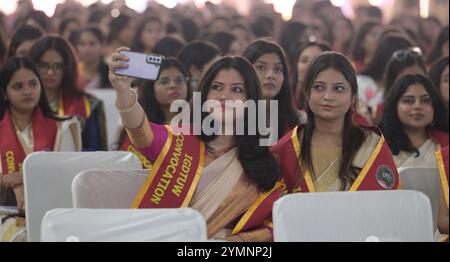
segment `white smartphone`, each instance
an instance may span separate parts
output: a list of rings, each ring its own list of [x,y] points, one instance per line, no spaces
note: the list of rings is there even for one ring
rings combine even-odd
[[[127,76],[151,80],[156,80],[159,78],[160,68],[161,64],[165,58],[161,55],[149,53],[149,54],[140,53],[129,51],[121,51],[120,53],[125,56],[129,57],[128,66],[129,67],[125,68],[118,69],[114,72],[118,75]]]

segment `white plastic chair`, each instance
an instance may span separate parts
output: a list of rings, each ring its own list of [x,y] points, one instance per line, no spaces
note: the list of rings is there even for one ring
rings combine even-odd
[[[406,168],[400,168],[399,171],[400,178],[401,184],[400,182],[401,189],[408,190],[413,190],[421,192],[425,194],[430,200],[432,212],[433,222],[433,228],[435,232],[437,229],[440,195],[441,187],[441,183],[437,168],[411,167]]]
[[[296,241],[301,242],[342,241],[346,242],[365,241],[371,242],[384,241],[433,241],[433,228],[430,201],[424,194],[416,191],[368,191],[346,192],[308,193],[297,193],[288,195],[281,198],[274,203],[273,210],[274,240],[278,242]]]
[[[207,229],[205,221],[199,212],[189,208],[178,208],[174,209],[55,209],[47,212],[42,222],[41,241],[46,242],[58,242],[62,241],[75,242],[104,242],[121,241],[132,242],[137,241],[141,242],[146,241],[181,241],[185,242],[196,241],[206,241],[207,237]]]
[[[38,152],[28,155],[23,164],[23,170],[25,197],[25,202],[27,233],[28,241],[40,241],[40,229],[42,218],[46,211],[56,208],[72,208],[72,200],[71,187],[73,178],[80,172],[92,168],[117,169],[139,169],[141,166],[140,160],[133,154],[129,152],[118,152]]]
[[[149,173],[149,169],[131,170],[112,170],[91,169],[78,173],[72,183],[72,188],[73,208],[131,208],[131,204],[137,195]]]

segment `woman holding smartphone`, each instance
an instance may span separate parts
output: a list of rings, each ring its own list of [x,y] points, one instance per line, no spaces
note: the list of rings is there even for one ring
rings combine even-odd
[[[160,125],[170,125],[171,120],[178,112],[170,112],[170,105],[176,100],[184,100],[189,101],[192,96],[191,88],[189,82],[189,73],[181,62],[173,58],[169,58],[162,61],[160,68],[160,72],[158,80],[154,81],[145,81],[140,93],[139,101],[146,114],[146,115],[150,122]],[[119,150],[130,151],[134,153],[140,158],[144,168],[151,168],[151,163],[145,156],[138,152],[131,142],[127,135],[124,127],[121,127],[117,144]]]
[[[208,238],[222,239],[230,241],[272,241],[272,236],[269,221],[273,202],[281,195],[281,184],[277,183],[278,175],[278,167],[268,148],[259,146],[259,135],[208,135],[202,130],[200,135],[188,135],[173,132],[170,127],[149,123],[144,110],[137,101],[137,96],[130,87],[130,78],[114,74],[116,69],[127,67],[128,58],[118,52],[128,48],[119,48],[112,56],[113,60],[110,65],[110,79],[117,94],[116,106],[132,142],[140,152],[147,156],[154,164],[149,176],[132,205],[133,208],[167,208],[190,207],[200,212],[208,223]],[[252,100],[257,103],[260,98],[260,88],[257,74],[252,66],[247,60],[240,57],[224,57],[213,64],[205,73],[200,83],[202,105],[207,100],[214,100],[220,103],[201,115],[202,122],[207,117],[223,122],[222,114],[231,109],[224,102]],[[234,120],[241,116],[245,119],[244,126],[248,129],[248,112],[243,115],[236,115]]]

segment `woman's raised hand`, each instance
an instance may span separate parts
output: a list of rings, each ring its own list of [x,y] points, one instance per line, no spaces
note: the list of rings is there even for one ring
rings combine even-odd
[[[121,93],[128,90],[130,88],[131,84],[132,78],[126,76],[122,76],[115,74],[115,70],[123,68],[127,68],[129,66],[123,62],[128,62],[129,58],[121,54],[120,51],[131,50],[127,47],[119,47],[111,56],[111,60],[109,64],[109,79],[112,85],[118,93]]]

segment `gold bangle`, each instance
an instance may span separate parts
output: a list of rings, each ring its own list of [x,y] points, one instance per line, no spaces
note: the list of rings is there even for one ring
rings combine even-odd
[[[120,109],[117,105],[117,98],[116,101],[115,106],[118,112],[121,113],[126,113],[130,112],[135,108],[138,103],[138,96],[136,90],[132,89],[130,89],[134,95],[135,99],[135,100],[132,106],[128,108]]]

